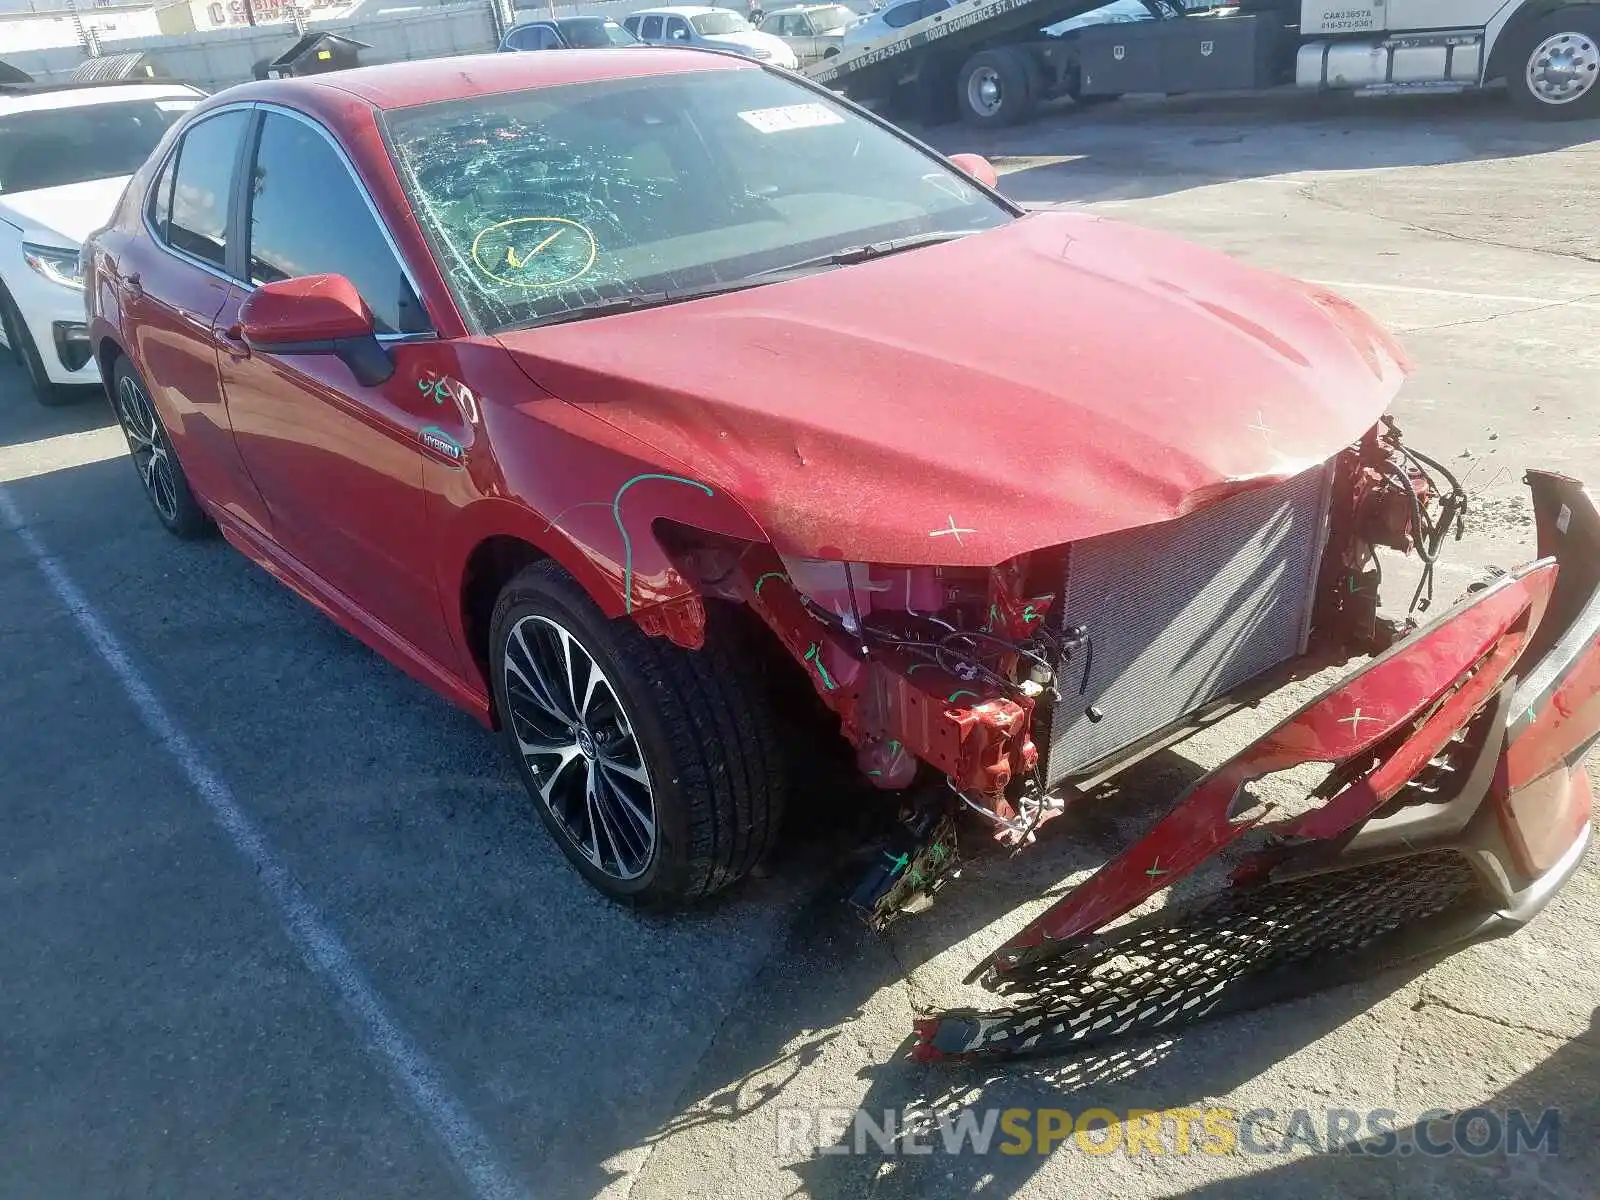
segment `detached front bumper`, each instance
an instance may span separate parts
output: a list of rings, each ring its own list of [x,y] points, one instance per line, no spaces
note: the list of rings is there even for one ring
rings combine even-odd
[[[1151,832],[1028,925],[973,973],[988,989],[1014,999],[1007,1009],[955,1011],[917,1022],[917,1056],[924,1060],[1056,1053],[1210,1018],[1325,987],[1525,925],[1577,870],[1591,841],[1591,785],[1582,760],[1600,736],[1600,510],[1580,482],[1548,473],[1531,472],[1540,558],[1480,590],[1355,672],[1188,790]],[[1291,820],[1271,825],[1243,790],[1252,779],[1307,762],[1332,762],[1336,768],[1319,804]],[[1219,891],[1116,926],[1128,913],[1251,833],[1259,840]]]

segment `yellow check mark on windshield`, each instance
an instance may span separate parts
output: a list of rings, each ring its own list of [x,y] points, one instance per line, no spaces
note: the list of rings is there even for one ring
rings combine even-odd
[[[558,229],[551,234],[519,259],[513,246],[507,248],[506,260],[511,269],[520,269],[566,231],[563,229]]]

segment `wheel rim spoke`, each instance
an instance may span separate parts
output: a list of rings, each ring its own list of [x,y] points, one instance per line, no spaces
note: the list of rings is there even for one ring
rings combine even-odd
[[[533,614],[519,619],[505,637],[502,659],[509,732],[534,782],[536,796],[572,848],[597,870],[620,881],[639,877],[651,864],[658,840],[650,772],[618,692],[595,658],[576,635],[552,618]]]
[[[175,520],[177,511],[177,488],[173,462],[153,407],[147,395],[129,378],[125,377],[118,386],[117,409],[133,461],[148,495],[160,515],[167,521]]]

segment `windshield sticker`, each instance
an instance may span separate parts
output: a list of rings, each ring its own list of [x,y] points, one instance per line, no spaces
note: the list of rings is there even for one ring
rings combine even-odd
[[[805,103],[779,107],[742,111],[737,114],[745,122],[762,133],[771,133],[830,125],[844,124],[844,117],[823,103]]]
[[[471,260],[478,269],[495,281],[525,288],[550,288],[573,282],[587,273],[596,261],[598,247],[594,234],[584,225],[561,216],[515,217],[479,230],[469,249]]]

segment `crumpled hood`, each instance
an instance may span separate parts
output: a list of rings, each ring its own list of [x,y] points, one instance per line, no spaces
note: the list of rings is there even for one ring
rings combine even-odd
[[[1379,420],[1408,369],[1397,344],[1347,301],[1163,234],[1082,214],[1036,213],[987,233],[748,291],[629,314],[508,333],[500,339],[528,376],[556,396],[612,424],[741,503],[783,553],[904,564],[986,565],[1029,550],[1168,519],[1246,487],[1274,482],[1329,458]]]
[[[22,229],[24,240],[62,247],[77,247],[93,232],[109,220],[131,176],[118,176],[10,194],[0,194],[0,218]]]

